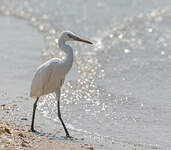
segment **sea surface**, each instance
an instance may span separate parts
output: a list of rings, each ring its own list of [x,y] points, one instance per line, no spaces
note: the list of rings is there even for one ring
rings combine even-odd
[[[89,144],[101,146],[107,149],[128,150],[171,150],[171,144],[171,48],[171,0],[110,0],[106,1],[98,0],[76,0],[72,1],[62,0],[0,0],[0,104],[2,108],[0,115],[9,121],[23,127],[27,124],[28,130],[31,120],[33,100],[29,97],[31,80],[34,72],[39,65],[50,58],[56,57],[60,59],[64,59],[64,53],[58,48],[58,37],[63,30],[69,30],[94,43],[93,46],[82,43],[72,42],[68,43],[74,48],[74,63],[72,68],[66,78],[65,84],[62,88],[61,103],[61,110],[63,119],[66,123],[71,135],[84,140],[75,141],[75,143]],[[57,105],[54,93],[41,98],[38,107],[38,111],[36,117],[35,128],[41,132],[43,136],[47,136],[61,140],[66,140],[62,137],[65,133],[57,116]]]

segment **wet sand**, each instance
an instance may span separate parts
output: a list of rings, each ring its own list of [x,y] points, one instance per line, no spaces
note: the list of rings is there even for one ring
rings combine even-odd
[[[18,127],[14,125],[8,123],[4,120],[1,119],[0,124],[0,149],[23,149],[28,150],[26,149],[33,150],[48,150],[46,149],[53,150],[61,150],[65,149],[70,150],[92,150],[99,149],[103,150],[101,148],[93,147],[85,144],[83,145],[78,145],[74,144],[66,143],[63,141],[59,141],[42,136],[38,136],[37,134],[31,132],[26,129]],[[66,141],[71,141],[72,143],[72,140],[68,139],[66,139]],[[73,141],[75,140],[79,140],[77,139],[73,139]]]
[[[41,62],[41,52],[44,46],[43,36],[35,29],[29,25],[26,21],[20,20],[13,17],[7,16],[0,16],[0,29],[1,27],[0,34],[0,69],[1,67],[0,74],[0,92],[7,93],[7,96],[11,99],[7,99],[12,102],[14,98],[18,96],[22,96],[29,92],[30,84],[32,77],[34,71]],[[1,103],[7,102],[1,97],[1,93],[0,95]]]

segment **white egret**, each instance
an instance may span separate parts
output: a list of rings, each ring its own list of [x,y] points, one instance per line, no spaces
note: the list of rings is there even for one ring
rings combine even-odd
[[[65,52],[66,56],[65,60],[60,62],[58,59],[54,58],[51,59],[38,67],[36,73],[35,73],[32,81],[30,95],[31,97],[36,99],[36,100],[33,106],[32,122],[31,127],[31,131],[35,132],[34,127],[34,123],[35,113],[37,105],[37,103],[39,99],[39,97],[50,93],[55,92],[58,104],[58,116],[62,124],[65,131],[67,137],[70,137],[69,133],[62,119],[60,111],[60,100],[61,86],[62,86],[64,82],[65,76],[69,71],[72,66],[73,60],[73,50],[70,46],[66,44],[66,41],[79,41],[84,42],[89,44],[93,44],[92,43],[86,40],[82,39],[71,32],[67,31],[66,31],[62,33],[58,41],[59,47]]]

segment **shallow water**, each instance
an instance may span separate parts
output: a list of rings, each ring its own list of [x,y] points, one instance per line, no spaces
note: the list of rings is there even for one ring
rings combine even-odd
[[[49,2],[45,0],[41,1],[38,0],[34,1],[2,1],[4,7],[0,10],[10,9],[5,13],[17,17],[30,23],[30,25],[42,32],[38,36],[34,30],[35,37],[43,35],[46,46],[42,51],[44,60],[54,57],[63,58],[63,53],[61,53],[55,41],[61,31],[65,29],[69,29],[94,42],[94,47],[76,43],[71,43],[75,53],[75,58],[73,67],[62,89],[62,95],[61,99],[62,105],[62,115],[73,136],[80,137],[84,136],[84,142],[99,145],[103,145],[108,148],[114,149],[170,149],[171,129],[171,123],[170,119],[171,111],[171,104],[170,100],[171,96],[171,76],[171,54],[170,50],[171,30],[170,25],[171,13],[171,9],[167,8],[171,3],[170,1],[121,1],[110,1],[106,2],[96,1],[74,1],[71,5],[65,1]],[[39,105],[39,112],[36,123],[36,127],[43,132],[52,133],[56,136],[64,135],[63,129],[58,133],[57,129],[62,128],[57,117],[57,107],[54,94],[41,98]],[[18,122],[18,116],[31,117],[32,105],[33,101],[28,101],[27,94],[23,94],[24,100],[20,97],[15,98],[17,106],[14,110],[9,113],[8,117],[15,122],[21,124],[25,124],[21,121]],[[25,81],[21,85],[26,93],[29,89],[25,89],[31,77],[31,73],[39,63],[38,61],[33,61],[30,67],[29,76],[24,76]],[[41,38],[32,41],[40,48],[41,42]],[[36,54],[30,53],[36,59],[41,51],[37,50]],[[30,56],[25,64],[30,65],[29,61]],[[27,42],[28,46],[33,44]],[[12,94],[7,92],[6,96]],[[20,91],[16,91],[18,96]],[[26,123],[30,123],[30,119]],[[9,79],[14,77],[12,75]],[[6,89],[11,88],[7,86]]]

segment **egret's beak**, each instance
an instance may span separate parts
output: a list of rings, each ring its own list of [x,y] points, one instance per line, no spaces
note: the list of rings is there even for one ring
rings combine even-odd
[[[74,37],[74,40],[86,43],[90,44],[94,44],[93,43],[87,40],[82,39],[78,37]]]

